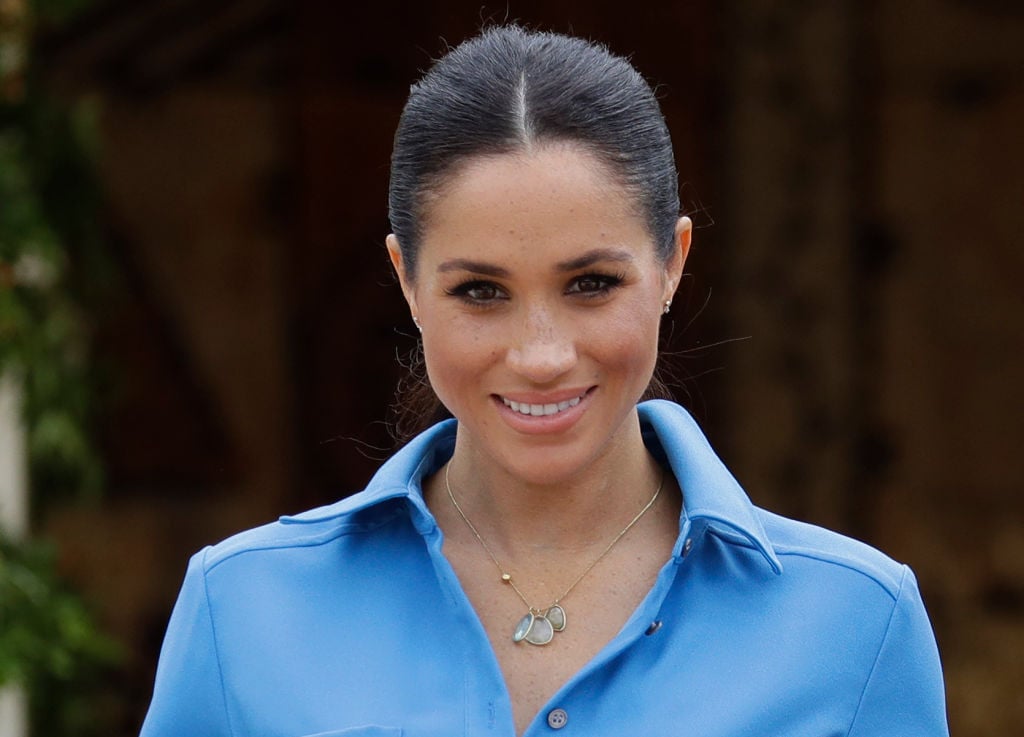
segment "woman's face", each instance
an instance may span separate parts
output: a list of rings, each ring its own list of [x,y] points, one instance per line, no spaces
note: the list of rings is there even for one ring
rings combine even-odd
[[[387,244],[413,314],[420,322],[428,377],[439,398],[459,421],[459,444],[478,462],[497,463],[504,471],[530,483],[554,483],[582,470],[622,443],[629,420],[635,425],[635,404],[648,384],[656,362],[659,325],[664,306],[678,284],[689,243],[689,219],[680,219],[673,256],[666,262],[659,258],[645,223],[634,211],[631,199],[599,161],[575,145],[550,145],[527,152],[475,158],[459,169],[429,204],[415,276],[404,273],[398,241],[391,235]]]

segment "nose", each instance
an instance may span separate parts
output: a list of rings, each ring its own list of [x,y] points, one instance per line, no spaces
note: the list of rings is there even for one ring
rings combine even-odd
[[[574,337],[571,328],[571,322],[559,321],[547,308],[533,308],[524,316],[519,334],[507,354],[508,365],[516,372],[533,383],[548,385],[575,367],[577,356]]]

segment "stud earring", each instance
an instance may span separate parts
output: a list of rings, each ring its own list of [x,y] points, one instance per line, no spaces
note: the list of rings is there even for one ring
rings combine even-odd
[[[422,333],[422,327],[417,317],[418,316],[412,315],[412,319],[418,331]]]
[[[672,302],[671,300],[665,300],[664,305],[663,314],[668,314],[670,310]]]

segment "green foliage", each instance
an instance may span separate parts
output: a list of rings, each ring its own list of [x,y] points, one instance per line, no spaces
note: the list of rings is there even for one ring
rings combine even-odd
[[[109,734],[115,708],[109,706],[110,694],[103,687],[123,657],[119,645],[99,630],[79,595],[67,588],[56,573],[55,554],[52,547],[38,542],[19,543],[0,537],[0,685],[17,682],[29,688],[33,735],[73,735],[87,737]]]
[[[0,537],[0,684],[11,682],[29,684],[43,679],[74,680],[84,669],[113,664],[118,660],[119,652],[115,644],[99,632],[79,596],[66,589],[55,573],[54,554],[51,547],[35,542],[18,544]]]
[[[12,376],[19,382],[27,441],[32,508],[36,516],[55,500],[97,495],[103,484],[100,460],[88,429],[95,384],[90,372],[90,330],[84,289],[102,258],[102,245],[95,222],[99,192],[92,175],[93,112],[88,105],[69,106],[50,99],[36,79],[29,59],[24,55],[31,27],[67,21],[91,0],[29,0],[25,16],[17,4],[0,7],[0,58],[14,62],[0,65],[0,375]],[[30,691],[32,735],[106,735],[111,733],[110,681],[121,658],[117,645],[99,631],[81,597],[60,581],[52,547],[39,542],[15,542],[0,536],[0,684],[20,683]]]
[[[34,504],[37,511],[54,498],[96,495],[103,484],[100,462],[89,438],[88,425],[92,393],[88,362],[89,326],[74,287],[70,270],[96,261],[99,239],[94,222],[98,199],[91,173],[91,111],[86,107],[70,111],[52,103],[28,84],[23,98],[0,103],[0,337],[0,373],[10,372],[22,381]]]

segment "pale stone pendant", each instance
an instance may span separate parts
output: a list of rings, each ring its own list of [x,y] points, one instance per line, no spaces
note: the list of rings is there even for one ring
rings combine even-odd
[[[552,627],[555,632],[560,632],[564,630],[566,625],[566,616],[564,611],[560,605],[554,604],[544,613],[544,617],[549,621]]]
[[[514,642],[518,643],[524,640],[532,627],[535,617],[534,612],[528,612],[519,622],[517,625],[512,638]]]
[[[531,644],[536,645],[545,645],[551,642],[555,631],[550,621],[543,615],[535,615],[533,621],[526,634],[524,639]]]
[[[513,641],[517,643],[524,641],[534,645],[546,645],[552,641],[555,631],[559,630],[555,623],[549,620],[546,613],[542,614],[530,611],[519,620],[512,637]],[[561,615],[558,621],[564,629],[564,613],[561,608],[556,606]],[[556,612],[555,617],[559,616]]]

